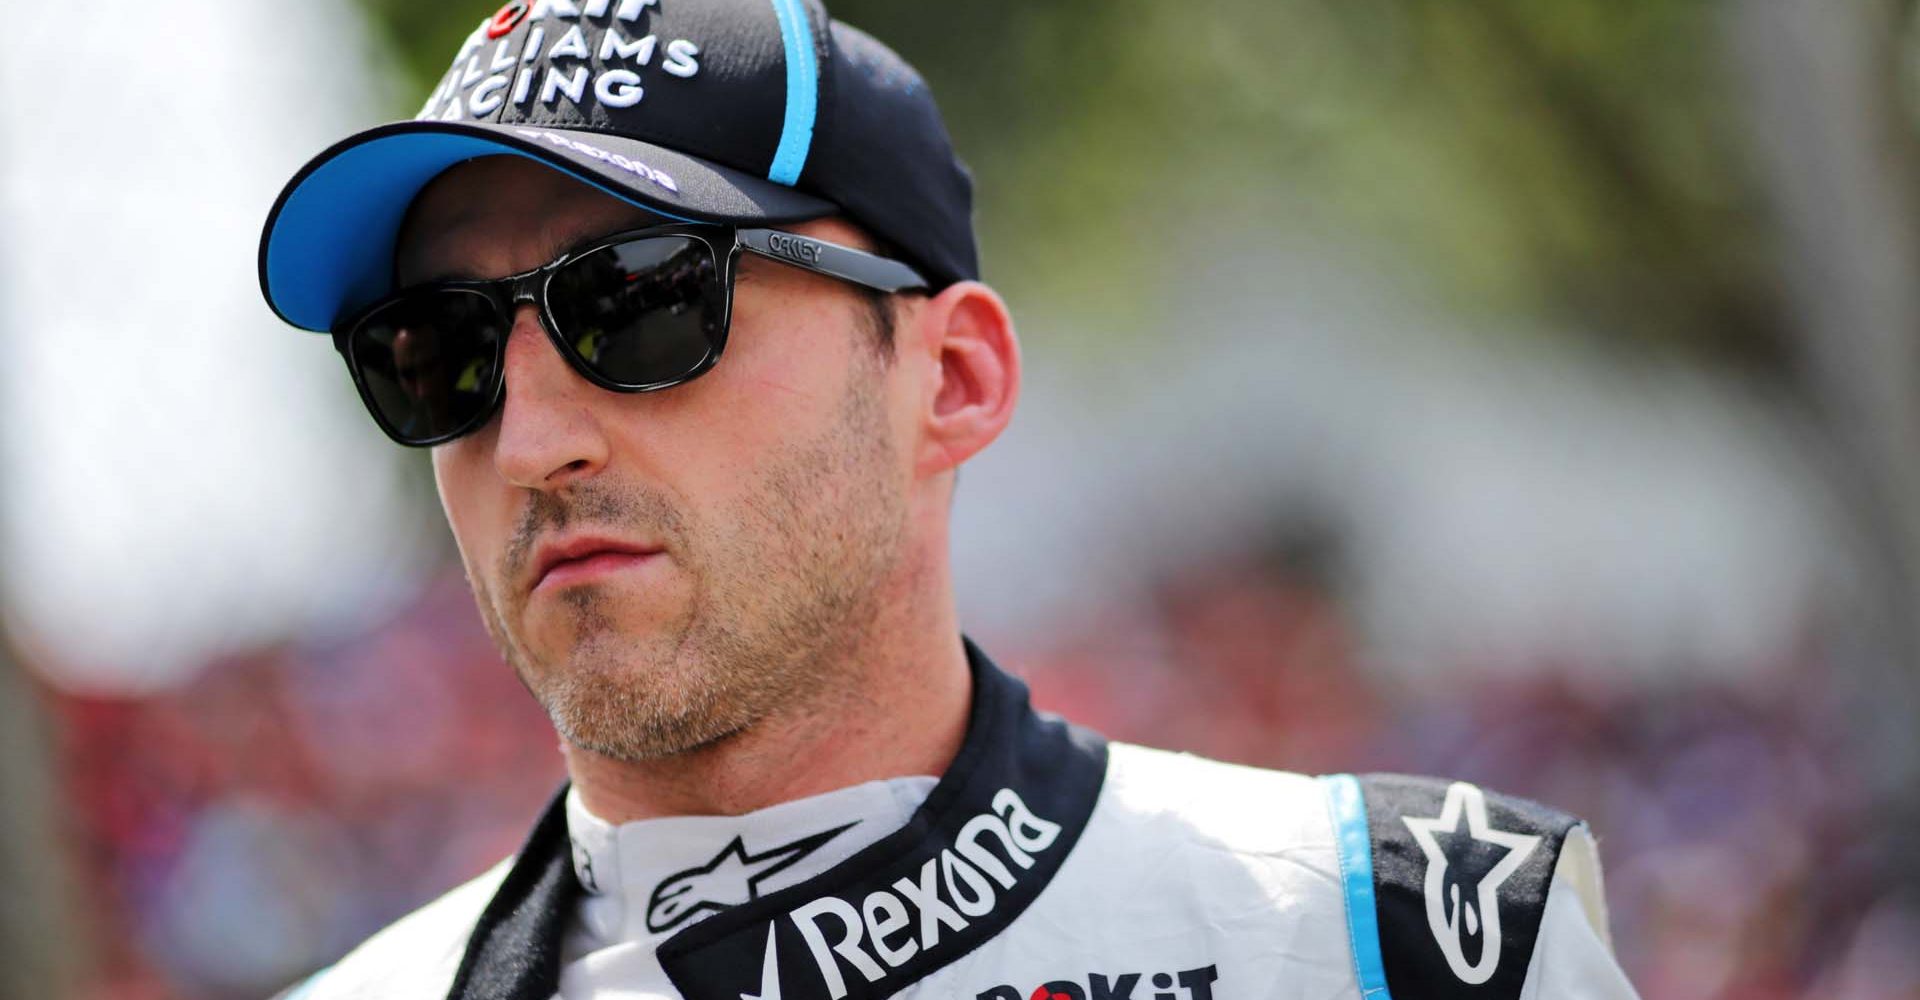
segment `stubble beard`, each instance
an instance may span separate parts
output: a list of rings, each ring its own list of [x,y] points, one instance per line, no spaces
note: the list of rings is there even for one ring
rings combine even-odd
[[[795,710],[845,684],[849,655],[862,644],[879,614],[883,582],[898,563],[906,516],[877,379],[857,370],[843,389],[841,409],[825,432],[769,466],[725,523],[680,510],[658,490],[584,485],[566,495],[535,494],[495,580],[518,579],[511,562],[525,558],[537,536],[575,522],[638,529],[664,539],[694,584],[688,605],[678,619],[640,637],[620,629],[615,591],[592,584],[562,594],[572,646],[558,657],[535,656],[510,622],[524,621],[525,601],[506,609],[471,566],[467,571],[484,621],[498,648],[569,744],[619,761],[640,762],[682,754],[725,740],[784,710]]]

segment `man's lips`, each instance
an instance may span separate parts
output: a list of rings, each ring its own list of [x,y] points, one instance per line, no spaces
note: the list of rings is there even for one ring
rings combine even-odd
[[[529,591],[555,588],[585,582],[603,575],[639,565],[662,554],[662,549],[658,546],[598,536],[583,536],[551,540],[538,546],[532,564]]]

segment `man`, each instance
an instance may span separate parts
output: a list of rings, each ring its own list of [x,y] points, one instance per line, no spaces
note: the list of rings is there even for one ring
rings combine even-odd
[[[386,930],[296,991],[300,997],[685,997],[691,1000],[801,1000],[907,996],[995,1000],[1208,1000],[1217,997],[1631,997],[1609,949],[1593,840],[1572,818],[1462,784],[1392,777],[1310,779],[1122,746],[1027,708],[1025,690],[961,637],[948,568],[948,519],[957,468],[1001,433],[1019,394],[1020,353],[1006,306],[977,276],[968,181],[923,82],[898,56],[804,0],[543,0],[508,4],[476,29],[417,120],[352,136],[302,169],[275,207],[262,242],[262,283],[270,304],[293,325],[331,332],[375,421],[400,444],[431,447],[438,488],[483,618],[507,659],[553,719],[572,780],[514,858]]]

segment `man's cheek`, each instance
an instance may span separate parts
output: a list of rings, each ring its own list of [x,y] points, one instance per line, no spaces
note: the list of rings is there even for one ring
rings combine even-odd
[[[471,436],[436,447],[431,453],[436,488],[446,520],[463,554],[470,557],[482,555],[484,535],[505,539],[507,532],[490,530],[485,526],[510,525],[509,512],[504,509],[509,500],[509,492],[490,463],[472,439],[480,435]]]

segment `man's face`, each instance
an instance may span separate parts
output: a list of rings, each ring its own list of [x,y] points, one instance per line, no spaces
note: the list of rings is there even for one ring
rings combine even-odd
[[[483,617],[504,654],[571,744],[624,760],[654,759],[717,741],[822,688],[841,656],[872,622],[885,579],[900,563],[912,471],[903,440],[913,424],[898,402],[893,369],[875,342],[869,310],[853,287],[746,254],[740,262],[729,340],[717,366],[691,383],[652,393],[618,394],[588,384],[554,351],[532,306],[520,306],[504,355],[506,398],[500,414],[481,430],[433,450],[438,489]],[[535,268],[582,241],[663,220],[521,158],[491,158],[456,167],[422,194],[402,235],[398,258],[402,283],[450,277],[498,277]],[[791,227],[821,238],[859,245],[858,231],[836,222]]]

